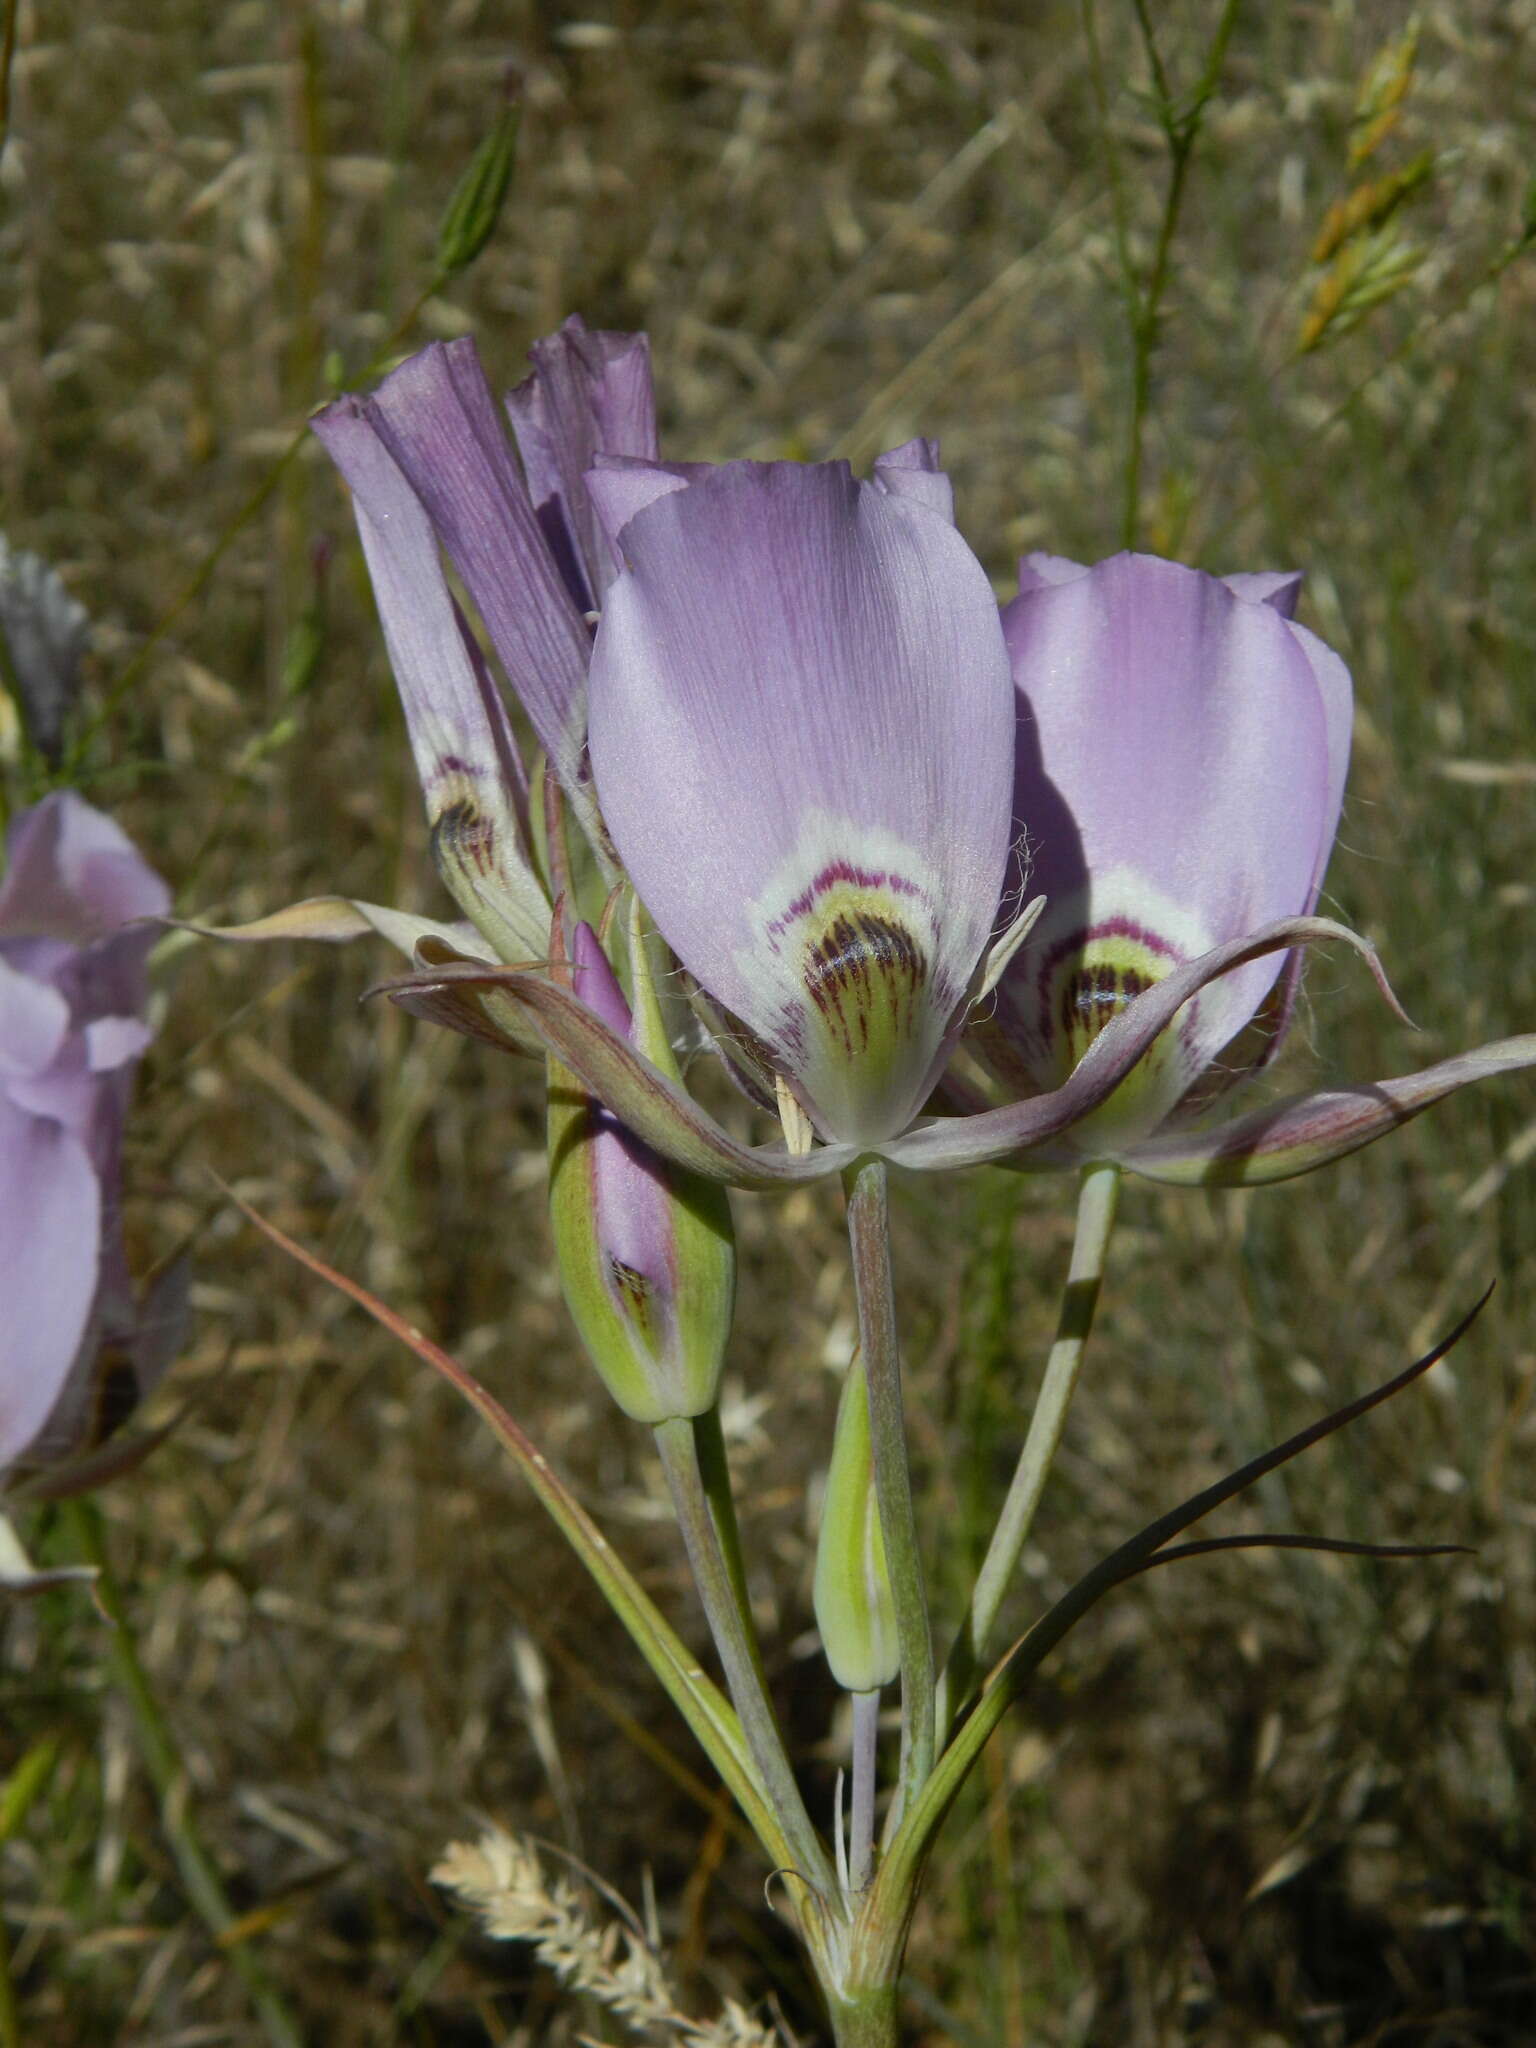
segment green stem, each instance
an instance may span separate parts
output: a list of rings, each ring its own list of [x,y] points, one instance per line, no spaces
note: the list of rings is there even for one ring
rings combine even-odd
[[[1145,288],[1135,293],[1132,308],[1132,388],[1122,515],[1122,545],[1133,548],[1138,537],[1145,426],[1150,403],[1152,366],[1170,268],[1172,248],[1182,208],[1189,166],[1202,124],[1205,105],[1215,87],[1236,20],[1239,0],[1227,0],[1208,51],[1200,79],[1184,110],[1175,109],[1145,0],[1135,0],[1135,11],[1152,75],[1160,119],[1170,151],[1169,181],[1152,263]]]
[[[228,1938],[237,1918],[215,1865],[196,1832],[187,1795],[187,1781],[176,1743],[141,1661],[106,1548],[99,1510],[87,1499],[65,1502],[64,1509],[82,1551],[98,1573],[94,1591],[109,1628],[107,1651],[109,1667],[128,1704],[143,1762],[156,1791],[161,1825],[176,1864],[184,1892],[219,1949],[237,1971],[274,2048],[303,2048],[302,2031],[257,1957],[240,1938]]]
[[[934,1757],[934,1657],[908,1463],[902,1402],[901,1371],[890,1255],[887,1168],[883,1160],[868,1157],[847,1170],[844,1179],[860,1341],[869,1401],[872,1453],[882,1536],[895,1606],[902,1687],[902,1758],[895,1813],[904,1811],[931,1771]]]
[[[1097,1307],[1121,1181],[1121,1168],[1108,1162],[1087,1166],[1081,1180],[1075,1239],[1055,1335],[1032,1418],[1006,1500],[975,1583],[970,1602],[941,1679],[937,1723],[944,1734],[969,1698],[978,1672],[986,1660],[996,1620],[1029,1534],[1052,1462],[1059,1447]]]
[[[654,1438],[669,1485],[689,1561],[763,1795],[774,1812],[802,1877],[829,1902],[838,1895],[836,1875],[799,1792],[763,1675],[761,1658],[740,1587],[729,1565],[701,1464],[693,1420],[675,1417],[655,1426]]]
[[[699,1471],[734,1601],[742,1618],[747,1643],[760,1684],[766,1694],[767,1680],[751,1609],[735,1502],[718,1405],[693,1420],[693,1431]]]
[[[896,1984],[880,1984],[830,2001],[829,2005],[836,2048],[899,2048]]]

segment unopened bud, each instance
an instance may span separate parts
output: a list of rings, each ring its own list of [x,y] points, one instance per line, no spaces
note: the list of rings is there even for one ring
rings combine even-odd
[[[706,1413],[715,1403],[734,1303],[735,1254],[729,1200],[725,1190],[666,1162],[626,1131],[557,1061],[549,1061],[550,1204],[554,1239],[564,1297],[587,1350],[617,1403],[635,1420],[651,1424]],[[635,998],[634,1017],[590,926],[576,924],[569,963],[574,994],[674,1079],[675,1062],[663,1035],[643,937],[633,924],[630,951]]]
[[[481,140],[452,194],[438,230],[436,255],[439,278],[446,280],[458,275],[478,257],[493,235],[510,186],[514,168],[521,110],[515,74],[509,74],[506,100],[491,130]]]
[[[875,1692],[898,1676],[899,1658],[895,1606],[887,1566],[873,1471],[872,1449],[865,1376],[861,1359],[856,1357],[848,1370],[841,1395],[818,1544],[813,1590],[814,1608],[825,1654],[838,1685],[853,1693]]]

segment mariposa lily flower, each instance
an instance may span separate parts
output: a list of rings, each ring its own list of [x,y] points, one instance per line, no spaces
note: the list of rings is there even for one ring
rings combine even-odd
[[[1015,809],[1026,825],[1028,886],[1045,894],[1046,908],[1000,978],[994,1015],[978,1021],[972,1041],[1011,1093],[1048,1094],[1072,1071],[1109,1021],[1174,969],[1275,920],[1312,913],[1336,833],[1348,762],[1352,714],[1351,682],[1340,659],[1292,618],[1299,576],[1214,577],[1150,556],[1120,555],[1090,570],[1057,557],[1028,557],[1004,622],[1019,700]],[[1034,1153],[1034,1166],[1108,1158],[1159,1178],[1264,1180],[1295,1173],[1379,1134],[1398,1115],[1489,1071],[1530,1062],[1530,1039],[1489,1047],[1378,1090],[1305,1097],[1214,1128],[1199,1121],[1215,1099],[1263,1067],[1279,1048],[1294,1009],[1301,959],[1298,953],[1267,955],[1207,986],[1101,1109]]]
[[[18,817],[8,833],[7,864],[0,885],[0,1303],[0,1470],[65,1467],[95,1449],[157,1381],[181,1338],[184,1275],[176,1268],[142,1299],[131,1282],[123,1247],[119,1187],[123,1133],[136,1064],[148,1040],[146,957],[158,933],[140,920],[161,918],[169,906],[169,891],[114,822],[72,792],[59,792]]]
[[[907,1130],[933,1088],[979,982],[1011,837],[1011,683],[990,582],[948,518],[927,501],[930,472],[886,463],[864,484],[844,464],[734,463],[686,478],[639,464],[594,472],[588,486],[626,561],[605,602],[590,678],[590,752],[605,823],[629,877],[673,952],[714,1001],[747,1027],[825,1136],[865,1144]]]

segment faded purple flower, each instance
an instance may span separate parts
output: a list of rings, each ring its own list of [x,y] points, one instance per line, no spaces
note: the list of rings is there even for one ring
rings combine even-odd
[[[143,1302],[134,1294],[122,1243],[119,1185],[123,1131],[136,1062],[148,1042],[146,960],[158,932],[138,920],[164,917],[170,893],[115,823],[72,792],[59,792],[17,818],[10,829],[0,895],[0,1302],[0,1474],[17,1465],[55,1465],[90,1449],[117,1425],[167,1364],[179,1331],[175,1280]]]
[[[585,864],[611,870],[595,893],[594,915],[613,877],[591,793],[586,754],[586,677],[591,654],[592,614],[617,567],[582,481],[595,460],[654,457],[657,435],[646,337],[589,330],[575,315],[532,349],[533,373],[497,406],[471,340],[428,346],[365,396],[344,396],[316,416],[314,429],[348,485],[425,798],[436,864],[464,919],[450,923],[351,899],[315,898],[217,935],[246,940],[346,940],[373,931],[414,956],[523,962],[542,959],[548,943],[554,881],[541,842],[544,809],[521,760],[501,690],[447,584],[444,554],[457,570],[585,838]],[[443,1021],[512,1046],[534,1044],[510,1005],[467,996],[436,1011]]]

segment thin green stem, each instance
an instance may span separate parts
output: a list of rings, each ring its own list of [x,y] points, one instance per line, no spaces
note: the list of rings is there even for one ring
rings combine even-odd
[[[1102,1162],[1085,1168],[1081,1182],[1074,1243],[1054,1339],[1030,1425],[1005,1501],[941,1679],[937,1723],[942,1735],[968,1700],[987,1657],[997,1618],[1026,1542],[1063,1432],[1097,1307],[1121,1181],[1121,1168]]]
[[[0,16],[0,154],[2,154],[9,136],[12,73],[16,42],[19,0],[4,0],[3,12]]]
[[[828,1854],[812,1823],[795,1779],[764,1679],[762,1663],[750,1617],[729,1564],[701,1466],[693,1421],[676,1417],[655,1426],[654,1435],[700,1597],[763,1794],[774,1811],[801,1875],[829,1901],[837,1896],[838,1886]]]
[[[751,1608],[733,1490],[718,1406],[693,1419],[693,1431],[699,1471],[735,1603],[742,1618],[747,1643],[761,1685],[766,1693],[767,1682]]]
[[[896,1812],[904,1810],[931,1772],[934,1756],[934,1657],[905,1438],[899,1349],[890,1255],[887,1168],[884,1161],[868,1157],[846,1171],[844,1179],[860,1341],[869,1401],[873,1463],[882,1534],[895,1607],[902,1687],[902,1757]]]
[[[242,1939],[229,1937],[237,1918],[215,1864],[196,1833],[187,1792],[187,1780],[174,1737],[140,1658],[103,1537],[100,1512],[90,1500],[74,1500],[63,1504],[77,1541],[98,1574],[94,1592],[109,1626],[107,1657],[111,1672],[129,1706],[141,1756],[157,1796],[161,1826],[173,1856],[186,1897],[240,1978],[274,2048],[302,2048],[304,2035],[261,1963]]]
[[[1159,118],[1170,150],[1169,180],[1153,258],[1145,287],[1134,293],[1132,308],[1132,384],[1122,511],[1122,545],[1134,548],[1138,538],[1145,430],[1150,404],[1153,359],[1160,330],[1162,306],[1170,271],[1172,249],[1181,213],[1189,167],[1203,122],[1204,110],[1215,87],[1236,20],[1240,0],[1227,0],[1207,53],[1199,81],[1184,106],[1175,107],[1145,0],[1135,0],[1135,10],[1157,97]]]

